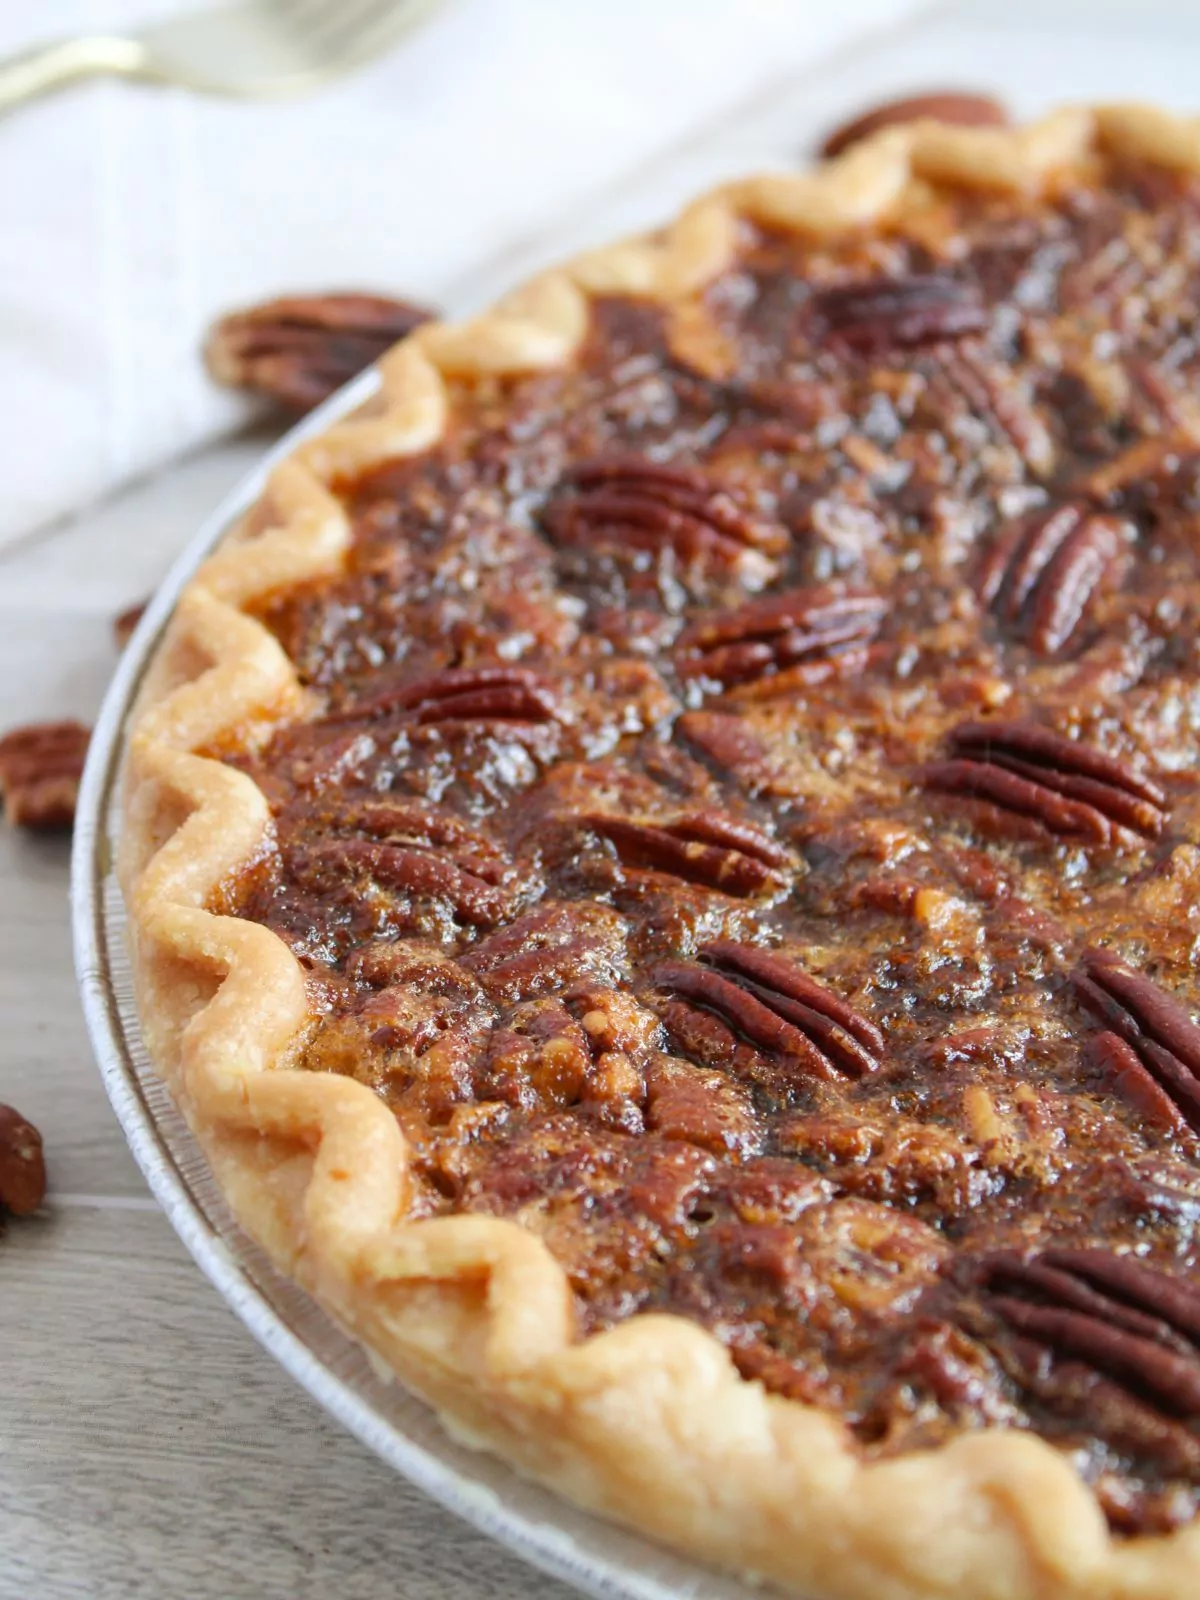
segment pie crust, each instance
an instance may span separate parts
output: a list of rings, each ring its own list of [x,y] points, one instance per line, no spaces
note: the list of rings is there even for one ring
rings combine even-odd
[[[724,1347],[699,1327],[677,1316],[642,1315],[581,1341],[564,1272],[539,1240],[511,1221],[464,1215],[407,1222],[404,1140],[393,1114],[365,1084],[295,1067],[308,1018],[304,973],[290,950],[267,927],[211,911],[227,881],[262,852],[272,824],[267,799],[247,775],[216,757],[229,741],[305,716],[307,698],[282,647],[246,609],[257,600],[338,572],[351,530],[329,483],[438,442],[447,417],[446,376],[519,374],[570,364],[586,330],[590,295],[632,293],[680,307],[731,259],[739,217],[822,237],[896,215],[936,181],[999,192],[1034,192],[1046,175],[1104,149],[1172,169],[1200,172],[1200,120],[1125,105],[1064,109],[1021,129],[959,128],[928,122],[887,129],[809,174],[761,177],[723,187],[695,201],[663,232],[596,251],[537,278],[473,321],[424,326],[381,359],[376,397],[274,468],[262,507],[209,558],[186,589],[150,668],[130,724],[120,873],[131,917],[144,1037],[241,1224],[385,1366],[432,1403],[455,1432],[577,1501],[702,1559],[830,1600],[1068,1600],[1188,1600],[1200,1590],[1200,1523],[1166,1536],[1113,1538],[1095,1497],[1060,1453],[1031,1434],[997,1429],[960,1435],[943,1447],[868,1463],[848,1443],[837,1418],[741,1379]]]

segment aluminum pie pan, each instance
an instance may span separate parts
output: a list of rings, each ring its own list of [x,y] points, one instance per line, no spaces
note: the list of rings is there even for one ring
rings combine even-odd
[[[262,493],[270,470],[303,439],[324,429],[371,395],[379,379],[370,371],[341,391],[283,438],[208,518],[160,586],[124,653],[98,716],[80,791],[72,849],[71,904],[76,973],[89,1037],[108,1096],[144,1178],[177,1234],[214,1287],[255,1338],[324,1409],[408,1481],[485,1534],[544,1571],[602,1600],[749,1600],[762,1591],[664,1550],[647,1538],[593,1517],[523,1477],[502,1461],[453,1438],[430,1407],[384,1375],[379,1366],[304,1291],[281,1274],[237,1224],[220,1194],[201,1150],[152,1065],[140,1034],[127,941],[125,908],[113,872],[119,820],[119,778],[131,706],[178,595],[203,559]]]

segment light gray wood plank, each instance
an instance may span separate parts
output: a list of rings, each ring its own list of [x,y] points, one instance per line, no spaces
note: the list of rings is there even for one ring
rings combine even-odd
[[[199,1274],[159,1213],[74,1207],[11,1226],[0,1247],[5,1313],[2,1447],[0,1451],[0,1600],[77,1596],[92,1600],[176,1600],[183,1596],[287,1600],[330,1595],[342,1600],[442,1600],[451,1595],[568,1600],[565,1587],[534,1572],[421,1496],[340,1429],[257,1347]]]

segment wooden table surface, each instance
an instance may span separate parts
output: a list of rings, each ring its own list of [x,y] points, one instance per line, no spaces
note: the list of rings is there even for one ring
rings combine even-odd
[[[319,1596],[444,1600],[461,1595],[568,1600],[565,1587],[534,1572],[417,1493],[330,1419],[254,1342],[195,1267],[148,1193],[107,1103],[84,1030],[70,958],[66,841],[30,838],[0,826],[0,1100],[18,1106],[45,1134],[51,1189],[43,1213],[11,1226],[0,1244],[0,1293],[5,1310],[0,1375],[0,1600],[299,1600]],[[895,35],[883,53],[850,59],[800,92],[713,131],[707,145],[679,149],[651,182],[639,176],[627,211],[606,196],[543,245],[527,240],[494,270],[510,281],[534,258],[669,212],[679,195],[777,152],[795,151],[834,111],[917,82],[994,81],[1025,111],[1057,99],[1140,94],[1193,102],[1192,53],[1178,42],[1200,36],[1190,0],[1157,0],[1148,14],[1112,3],[1044,10],[1039,0],[978,0],[968,10]],[[0,553],[0,728],[41,717],[94,714],[116,660],[111,618],[150,591],[208,511],[262,453],[265,437],[246,437],[185,462],[79,520]],[[1087,56],[1066,50],[1071,26],[1086,13],[1093,31]]]

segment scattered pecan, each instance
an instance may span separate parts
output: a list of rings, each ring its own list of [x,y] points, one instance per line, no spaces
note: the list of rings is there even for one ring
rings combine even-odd
[[[149,603],[148,599],[128,607],[113,619],[113,633],[118,650],[124,650],[128,644]]]
[[[976,585],[979,598],[1036,651],[1048,655],[1056,653],[1070,640],[1083,618],[1093,596],[1114,565],[1122,547],[1120,524],[1110,516],[1089,513],[1081,503],[1069,502],[1054,505],[1004,527],[996,537],[980,569]]]
[[[738,1034],[763,1051],[795,1059],[804,1074],[827,1080],[861,1076],[877,1071],[885,1042],[881,1031],[838,996],[785,959],[764,949],[719,939],[700,948],[700,962],[662,962],[651,974],[657,987],[721,1018]]]
[[[987,95],[962,90],[944,89],[896,99],[874,107],[839,125],[825,137],[819,148],[821,157],[830,158],[840,154],[847,148],[884,128],[927,119],[960,126],[1006,126],[1010,120],[1007,110],[1001,102]]]
[[[1090,950],[1072,976],[1072,985],[1085,1007],[1105,1023],[1108,1031],[1091,1044],[1091,1062],[1106,1076],[1112,1089],[1162,1126],[1177,1127],[1181,1121],[1200,1133],[1200,1029],[1183,1003],[1105,950]]]
[[[1151,1402],[1169,1416],[1184,1419],[1200,1418],[1200,1289],[1129,1256],[1118,1256],[1101,1249],[1050,1249],[1028,1258],[1003,1250],[982,1258],[978,1267],[986,1305],[1002,1323],[1060,1358],[1079,1362]]]
[[[612,815],[586,814],[576,819],[577,825],[603,837],[613,845],[622,865],[633,868],[651,869],[737,897],[747,897],[780,889],[787,880],[788,854],[775,841],[755,827],[715,813],[685,816],[665,824],[640,823]]]
[[[46,1178],[42,1137],[38,1130],[14,1109],[0,1104],[0,1208],[6,1209],[16,1216],[24,1216],[36,1210],[45,1198]]]
[[[297,882],[325,887],[341,881],[372,884],[389,898],[402,900],[414,909],[447,904],[459,919],[474,926],[492,926],[511,913],[514,897],[514,867],[506,851],[479,832],[432,805],[381,800],[360,807],[326,814],[324,830],[283,845],[286,865]]]
[[[684,565],[712,563],[767,578],[775,571],[768,557],[782,553],[788,542],[784,529],[751,513],[726,490],[694,469],[657,463],[643,457],[623,455],[591,460],[573,466],[543,513],[543,522],[551,537],[561,544],[600,550],[647,551],[658,554],[668,547]]]
[[[886,601],[870,591],[819,587],[788,591],[731,611],[699,619],[684,630],[679,641],[677,664],[682,677],[710,679],[726,689],[765,679],[800,665],[816,679],[861,661],[861,653],[846,648],[872,639],[886,613]]]
[[[927,765],[922,776],[927,789],[979,799],[1039,823],[1051,833],[1102,844],[1128,841],[1132,835],[1157,836],[1165,821],[1166,796],[1158,785],[1130,766],[1087,745],[1033,723],[1000,721],[962,723],[950,736],[952,758]]]
[[[816,289],[806,307],[806,324],[816,344],[878,357],[893,349],[908,349],[968,335],[985,329],[989,314],[977,287],[935,272],[899,278],[876,278]]]
[[[10,824],[36,831],[59,831],[71,828],[91,730],[74,720],[66,720],[18,727],[0,739],[0,795]]]
[[[397,714],[422,726],[452,722],[509,722],[542,723],[556,720],[557,710],[550,684],[536,672],[525,667],[489,666],[474,668],[453,668],[431,677],[387,687],[368,698],[354,702],[341,714],[348,719],[374,718]]]
[[[204,353],[210,375],[226,386],[256,392],[300,413],[312,409],[434,314],[426,308],[381,296],[358,293],[334,293],[319,295],[284,297],[223,316],[209,333]]]

